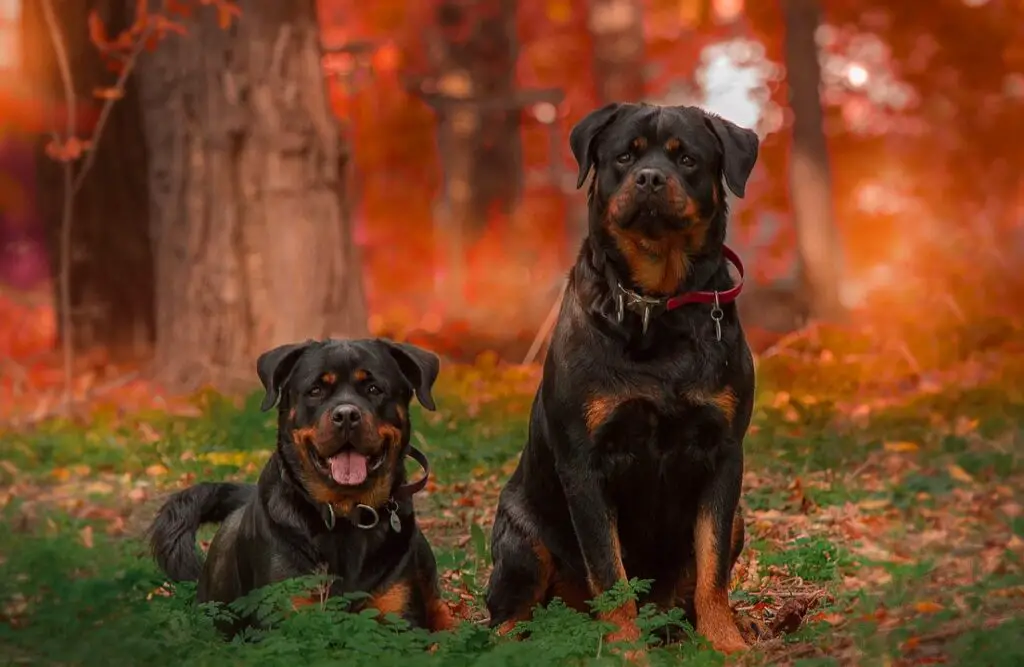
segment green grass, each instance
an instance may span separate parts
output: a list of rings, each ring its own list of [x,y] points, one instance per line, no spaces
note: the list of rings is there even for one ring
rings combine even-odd
[[[343,598],[297,614],[283,614],[282,599],[311,581],[292,581],[257,593],[231,608],[196,607],[192,586],[182,585],[169,596],[158,593],[163,582],[138,537],[161,491],[197,479],[255,479],[274,443],[274,415],[259,412],[257,395],[239,403],[216,395],[203,395],[198,416],[139,415],[128,419],[100,418],[87,426],[53,422],[28,433],[0,433],[0,664],[114,665],[504,665],[619,664],[621,660],[601,639],[605,624],[555,603],[534,615],[526,641],[495,637],[483,624],[482,594],[490,564],[487,546],[495,497],[525,439],[529,391],[497,392],[465,401],[481,382],[474,378],[439,394],[440,413],[413,410],[418,445],[428,454],[440,488],[417,502],[444,576],[445,596],[463,602],[467,618],[456,631],[432,636],[365,614],[348,614]],[[749,545],[737,569],[733,598],[741,612],[767,626],[788,601],[802,599],[812,604],[796,632],[760,645],[740,660],[749,665],[870,665],[940,655],[949,664],[1009,666],[1023,660],[1014,639],[1024,633],[1024,565],[1018,541],[1024,538],[1024,517],[1011,511],[1021,503],[1024,400],[985,388],[925,396],[856,424],[838,415],[827,395],[803,405],[773,407],[765,389],[746,445],[748,478],[744,495]],[[644,609],[641,622],[651,664],[725,665],[675,612]],[[225,643],[214,633],[215,618],[255,609],[270,627]],[[649,583],[634,581],[594,604],[613,604]],[[935,422],[936,413],[948,420],[977,420],[977,426],[962,434]],[[916,443],[912,452],[884,446],[897,440]]]

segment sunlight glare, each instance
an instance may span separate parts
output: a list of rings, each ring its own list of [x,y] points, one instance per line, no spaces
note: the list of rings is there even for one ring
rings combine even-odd
[[[861,88],[867,83],[869,76],[866,68],[861,65],[854,63],[852,63],[847,66],[845,74],[847,80],[851,87],[856,88]]]

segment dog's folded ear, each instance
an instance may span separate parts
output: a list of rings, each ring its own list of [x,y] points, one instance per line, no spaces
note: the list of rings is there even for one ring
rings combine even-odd
[[[287,383],[298,359],[316,341],[308,340],[304,342],[282,345],[265,352],[258,357],[257,364],[257,372],[265,390],[265,396],[260,406],[262,411],[268,411],[276,405],[279,399],[283,388]]]
[[[594,164],[593,153],[594,143],[599,134],[615,120],[624,105],[619,103],[612,103],[593,111],[576,124],[570,132],[570,147],[579,168],[577,188],[582,186]]]
[[[397,363],[402,373],[409,381],[413,387],[417,398],[422,405],[433,412],[436,408],[431,391],[440,371],[440,361],[438,356],[418,346],[381,339],[381,340]]]
[[[714,114],[705,112],[706,122],[721,144],[723,153],[723,172],[727,186],[738,197],[744,197],[746,184],[758,158],[759,140],[757,134],[753,131],[739,126]]]

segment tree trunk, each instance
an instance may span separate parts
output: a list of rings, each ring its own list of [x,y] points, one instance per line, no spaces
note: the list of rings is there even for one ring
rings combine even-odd
[[[644,57],[644,38],[641,6],[639,0],[590,0],[589,27],[591,33],[594,59],[594,72],[599,104],[615,102],[641,102],[645,96]]]
[[[521,194],[521,144],[519,134],[519,110],[515,105],[515,76],[517,57],[515,0],[441,0],[437,6],[436,18],[444,37],[436,47],[439,92],[445,97],[438,106],[442,142],[452,149],[451,168],[446,176],[449,197],[455,205],[466,205],[469,225],[476,230],[484,228],[493,213],[511,215]]]
[[[92,128],[80,122],[80,139],[94,139],[95,160],[74,203],[70,264],[70,299],[73,346],[77,351],[102,346],[114,360],[137,359],[149,353],[154,339],[154,272],[149,236],[149,207],[146,181],[147,153],[143,138],[137,85],[129,79],[124,97],[115,102],[101,138],[89,137]],[[100,108],[101,101],[93,99],[93,90],[111,86],[117,78],[105,65],[87,35],[86,16],[95,8],[112,35],[132,23],[134,4],[118,0],[85,0],[58,4],[56,14],[67,50],[79,110]],[[38,44],[41,48],[25,49],[26,75],[37,84],[41,95],[63,106],[64,94],[51,40],[44,22],[39,1],[24,3],[26,44]],[[63,165],[46,156],[43,149],[50,140],[48,135],[41,137],[36,151],[38,212],[46,227],[54,287],[58,291],[61,263],[59,248]],[[58,324],[61,320],[60,299],[56,297]]]
[[[437,287],[453,310],[461,309],[465,284],[465,252],[496,215],[509,217],[517,206],[522,190],[522,155],[519,120],[520,110],[516,104],[515,76],[517,57],[516,0],[439,0],[434,9],[434,19],[437,27],[428,40],[431,76],[429,99],[438,115],[438,140],[444,178],[443,195],[435,229],[437,258],[445,265],[445,278]]]
[[[255,356],[274,345],[311,338],[367,335],[360,266],[344,204],[346,149],[328,104],[314,0],[282,2],[241,1],[242,16],[227,30],[221,28],[212,9],[200,10],[189,24],[187,37],[170,37],[141,63],[139,74],[147,145],[151,156],[149,174],[157,284],[157,367],[163,380],[173,386],[192,386],[209,381],[252,380]]]
[[[790,104],[793,115],[793,133],[789,169],[789,181],[794,223],[801,266],[801,280],[809,302],[811,316],[818,319],[833,319],[841,316],[843,310],[839,296],[841,272],[841,246],[835,224],[831,186],[831,177],[820,96],[821,75],[815,34],[820,22],[821,12],[817,0],[782,0],[786,30],[784,53]]]

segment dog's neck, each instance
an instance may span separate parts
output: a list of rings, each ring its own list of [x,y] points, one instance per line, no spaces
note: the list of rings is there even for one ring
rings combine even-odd
[[[688,292],[704,290],[718,286],[712,284],[723,266],[724,224],[713,225],[703,246],[698,253],[689,254],[680,248],[661,248],[660,252],[641,257],[646,269],[660,277],[663,288],[653,294],[635,279],[633,267],[629,266],[623,253],[609,233],[600,223],[595,225],[592,221],[589,234],[583,245],[581,260],[585,260],[598,275],[603,277],[610,293],[619,285],[641,296],[659,298],[669,297]]]

